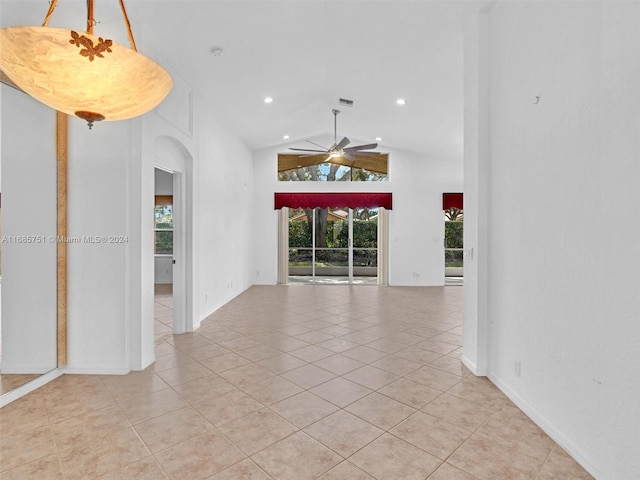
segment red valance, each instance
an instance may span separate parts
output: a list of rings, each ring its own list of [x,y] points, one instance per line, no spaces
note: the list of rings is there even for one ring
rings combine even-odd
[[[382,207],[386,209],[392,209],[392,193],[290,193],[275,193],[275,209],[279,209],[283,207],[298,208],[313,208],[317,207],[324,208],[367,208]]]
[[[443,193],[443,210],[447,210],[454,207],[463,210],[463,193]]]

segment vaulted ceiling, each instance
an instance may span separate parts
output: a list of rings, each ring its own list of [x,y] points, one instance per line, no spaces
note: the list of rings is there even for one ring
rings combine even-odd
[[[470,16],[491,5],[494,1],[402,1],[305,1],[127,0],[126,4],[141,53],[148,42],[153,42],[162,53],[161,63],[165,62],[185,80],[250,148],[301,146],[306,138],[333,137],[332,108],[339,108],[338,135],[373,143],[380,136],[382,146],[405,149],[443,158],[460,159],[462,155],[463,130],[463,30]],[[2,24],[41,24],[48,5],[45,1],[1,0]],[[96,0],[96,35],[112,35],[116,41],[127,42],[117,0]],[[60,0],[50,25],[82,29],[86,1]],[[338,98],[353,99],[353,107],[339,105]],[[218,46],[225,54],[217,56],[211,51]],[[399,97],[407,101],[403,106],[395,104]],[[273,103],[265,104],[264,97],[273,97]]]

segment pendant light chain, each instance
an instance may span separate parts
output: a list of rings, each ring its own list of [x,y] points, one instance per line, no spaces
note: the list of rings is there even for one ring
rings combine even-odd
[[[87,34],[92,35],[93,35],[94,25],[94,0],[87,0]]]
[[[119,0],[119,2],[127,31],[128,37],[132,50],[137,52],[137,48],[124,2],[124,0]],[[87,34],[93,35],[95,22],[94,17],[94,0],[87,0]],[[57,5],[57,0],[51,0],[50,3],[49,9],[42,25],[44,27],[48,26],[50,20]]]
[[[137,52],[137,49],[133,35],[130,23],[128,17],[126,9],[124,4],[124,0],[119,0],[125,23],[125,24],[127,28],[129,39],[130,45],[131,43],[132,50]]]
[[[51,0],[49,9],[42,26],[45,27],[47,26],[57,4],[57,0]]]

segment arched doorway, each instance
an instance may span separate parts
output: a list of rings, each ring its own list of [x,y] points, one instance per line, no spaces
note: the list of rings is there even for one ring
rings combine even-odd
[[[193,331],[193,230],[192,226],[193,208],[193,174],[192,170],[193,158],[184,145],[174,138],[167,136],[161,136],[155,139],[154,150],[154,166],[171,174],[173,178],[173,201],[172,205],[173,215],[173,251],[172,255],[173,301],[173,333],[178,334]]]

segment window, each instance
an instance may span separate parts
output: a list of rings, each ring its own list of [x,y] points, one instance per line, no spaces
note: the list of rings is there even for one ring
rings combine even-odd
[[[321,181],[325,182],[364,181],[372,182],[381,181],[387,181],[388,161],[388,154],[383,154],[367,156],[363,155],[359,158],[353,161],[338,157],[327,159],[325,155],[321,155],[322,158],[316,159],[317,155],[307,158],[289,154],[278,154],[278,180],[283,181]]]
[[[157,255],[173,255],[173,205],[172,196],[155,196],[154,221],[154,253]]]

